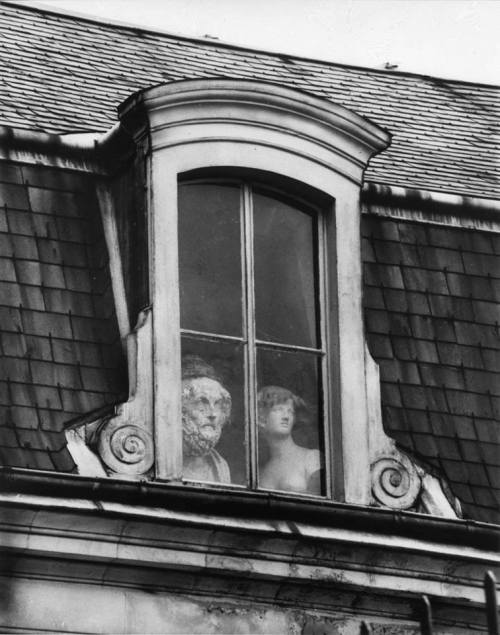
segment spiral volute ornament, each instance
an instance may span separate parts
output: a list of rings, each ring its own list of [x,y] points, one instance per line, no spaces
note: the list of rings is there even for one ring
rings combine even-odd
[[[409,509],[414,505],[421,488],[421,480],[413,464],[407,456],[402,455],[395,457],[384,457],[379,459],[373,463],[371,468],[372,478],[372,493],[377,502],[384,506],[396,509]]]
[[[153,442],[151,434],[136,424],[124,424],[123,421],[110,419],[102,428],[99,436],[98,449],[101,458],[108,468],[119,474],[140,475],[150,470],[154,463]]]

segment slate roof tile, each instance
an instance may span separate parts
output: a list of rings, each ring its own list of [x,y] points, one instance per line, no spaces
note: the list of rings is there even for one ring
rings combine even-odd
[[[422,455],[428,458],[438,457],[440,453],[438,440],[440,439],[427,434],[420,434],[413,432],[410,434],[415,451],[420,455]]]
[[[385,405],[389,406],[402,407],[401,395],[399,389],[399,385],[397,384],[381,381],[381,395],[382,401]]]
[[[80,211],[77,204],[76,195],[72,192],[48,189],[45,187],[38,187],[28,186],[29,198],[31,205],[31,209],[36,212],[46,212],[57,214],[64,216],[80,216]]]
[[[477,438],[481,441],[483,441],[496,444],[496,445],[500,444],[500,430],[497,422],[491,419],[484,419],[477,416],[474,420],[474,424],[477,434]]]
[[[65,284],[62,286],[72,291],[77,291],[90,293],[93,289],[93,282],[89,270],[85,269],[74,268],[66,267],[64,270],[64,276]]]
[[[433,435],[454,438],[477,439],[477,435],[474,427],[474,423],[472,418],[468,416],[461,416],[452,415],[447,412],[432,412],[426,408],[425,413],[429,420],[429,424]]]
[[[403,313],[408,312],[408,299],[407,294],[404,290],[381,288],[380,290],[384,300],[381,307],[378,306],[374,307],[369,297],[364,298],[366,305],[374,308],[383,308],[385,309],[389,307],[393,311]],[[376,287],[372,288],[376,290]]]
[[[458,298],[447,296],[432,294],[428,294],[428,300],[431,308],[431,312],[434,316],[448,318],[455,320],[468,321],[473,321],[475,318],[472,302],[470,298]]]
[[[489,275],[493,278],[500,278],[500,257],[496,255],[479,254],[468,252],[464,252],[463,255],[465,270],[468,274],[475,275]]]
[[[379,285],[384,287],[404,289],[405,287],[399,266],[394,266],[378,264],[366,269],[365,270],[365,284],[376,286]]]
[[[498,330],[498,325],[500,321],[500,316],[499,305],[498,303],[479,301],[481,300],[475,300],[473,304],[473,308],[475,320],[478,323],[494,325]]]
[[[489,349],[481,348],[480,353],[486,370],[493,371],[499,373],[500,371],[500,355],[498,350]]]
[[[136,90],[162,82],[185,78],[221,76],[262,79],[302,89],[350,108],[392,130],[394,137],[392,148],[375,158],[367,172],[368,179],[414,187],[423,184],[432,189],[455,190],[485,196],[497,190],[494,136],[498,113],[496,88],[402,74],[349,67],[277,54],[238,49],[212,42],[182,40],[173,36],[50,14],[33,8],[2,5],[1,36],[4,92],[0,114],[13,125],[56,131],[95,129],[105,130],[114,123],[116,105]],[[42,64],[44,69],[43,77],[38,70]]]
[[[48,337],[50,335],[54,337],[60,337],[68,339],[72,338],[71,324],[68,315],[36,311],[23,310],[22,315],[23,333]]]
[[[5,182],[9,184],[22,184],[23,182],[21,166],[12,164],[3,163],[0,167],[0,181]]]
[[[30,429],[18,429],[17,434],[20,446],[25,448],[44,451],[53,449],[56,451],[60,451],[64,444],[64,438],[59,434],[46,431],[39,429],[34,430]]]
[[[494,418],[492,408],[491,402],[487,395],[453,390],[450,389],[445,391],[450,413],[461,415],[466,414],[470,416],[474,416],[484,418]]]
[[[483,362],[480,350],[475,346],[463,346],[456,344],[445,342],[438,342],[437,345],[439,363],[458,367],[462,366],[470,368],[483,368]]]
[[[0,434],[2,442],[2,446],[7,449],[8,448],[18,448],[19,444],[18,437],[15,429],[4,426],[0,428]]]
[[[448,294],[448,289],[444,272],[406,266],[401,268],[401,270],[404,282],[403,288],[423,292],[427,291],[438,294]]]
[[[420,244],[418,247],[418,251],[420,259],[420,263],[426,268],[456,272],[460,273],[464,272],[464,266],[461,252],[451,248],[450,249],[438,248]]]
[[[491,488],[479,487],[476,486],[473,491],[474,502],[479,505],[485,507],[494,507],[498,508],[499,504],[499,497],[498,493],[495,493]]]
[[[480,324],[472,322],[455,322],[455,329],[456,337],[458,343],[467,345],[474,344],[478,345],[479,344],[484,347],[497,349],[499,345],[499,335],[498,330],[494,325]]]
[[[9,231],[9,229],[7,221],[7,209],[5,208],[0,208],[0,232],[4,233]]]
[[[443,389],[426,386],[417,386],[405,385],[401,384],[400,387],[402,403],[404,407],[413,408],[417,409],[424,404],[431,410],[441,412],[447,410],[447,402],[445,393]]]
[[[59,386],[78,389],[83,389],[79,367],[76,365],[59,364],[54,362],[33,360],[31,363],[31,368],[33,376],[33,381],[38,384],[53,386]]]
[[[446,341],[451,342],[456,341],[455,323],[452,319],[448,319],[429,316],[410,315],[410,319],[411,331],[414,337],[418,340]]]
[[[468,454],[476,451],[479,455],[478,462],[480,458],[487,464],[496,466],[500,466],[500,453],[498,450],[498,445],[491,443],[482,443],[479,447],[477,443],[470,443],[468,447]]]
[[[46,452],[39,452],[27,450],[26,448],[21,449],[11,448],[4,448],[0,446],[0,463],[5,466],[22,467],[34,469],[49,470],[54,470],[54,465],[50,459]]]
[[[80,411],[70,409],[62,410],[55,410],[38,407],[36,409],[41,429],[62,433],[64,430],[68,421],[75,417]]]
[[[379,287],[373,287],[366,285],[363,291],[365,298],[366,304],[374,309],[382,309],[385,307],[383,298],[382,291]],[[0,299],[1,297],[1,290],[0,292]]]
[[[465,457],[470,461],[477,463],[489,463],[485,460],[485,456],[482,451],[482,446],[469,440],[465,440],[457,438],[459,445],[461,458],[463,459]]]
[[[379,362],[380,368],[386,381],[398,382],[410,384],[420,384],[420,380],[418,368],[416,363],[410,362],[391,360],[385,360],[381,359]]]
[[[498,308],[493,287],[498,281],[477,265],[474,275],[465,271],[452,272],[449,267],[460,269],[465,257],[473,259],[477,255],[479,264],[485,254],[490,264],[497,253],[500,235],[484,234],[478,242],[469,238],[476,233],[460,228],[440,227],[365,215],[362,220],[362,234],[371,237],[363,242],[363,250],[377,242],[377,247],[364,262],[364,274],[371,287],[364,297],[365,322],[370,350],[379,363],[382,386],[382,409],[384,426],[399,444],[414,452],[446,474],[456,495],[461,498],[465,514],[486,521],[500,520],[500,516],[482,490],[486,477],[492,478],[487,466],[499,466],[500,425],[494,420],[500,407],[499,390],[500,357],[498,331]],[[379,273],[382,258],[399,263],[405,289],[387,288]],[[387,335],[394,326],[397,333],[402,315],[411,324],[411,336]],[[384,308],[373,288],[378,285],[383,295]],[[418,249],[420,263],[415,264],[415,244]],[[396,249],[396,225],[401,241]],[[468,500],[460,496],[466,491]],[[384,324],[388,332],[382,333]]]
[[[417,266],[420,264],[419,255],[416,248],[410,245],[401,246],[401,243],[397,242],[392,243],[385,240],[373,240],[372,243],[375,253],[377,262],[385,264],[393,264],[398,265],[404,262],[405,264],[410,265]]]
[[[471,232],[470,238],[471,240],[471,251],[479,253],[492,254],[499,253],[495,248],[495,242],[500,243],[500,242],[497,238],[496,242],[491,235],[491,234],[482,231]]]
[[[498,382],[498,375],[494,373],[476,370],[465,369],[464,372],[467,389],[472,392],[484,393],[488,392],[494,395],[500,395],[500,382]]]
[[[50,451],[50,457],[51,461],[54,465],[56,470],[62,472],[76,472],[76,466],[72,458],[63,446],[58,452]]]
[[[116,387],[123,399],[126,388],[123,372],[115,370],[124,363],[113,311],[101,307],[101,297],[94,287],[89,262],[100,262],[99,282],[102,287],[106,286],[107,264],[101,253],[104,247],[101,230],[94,228],[98,222],[94,185],[87,175],[26,165],[20,173],[39,187],[30,189],[37,205],[41,206],[37,213],[7,209],[6,227],[10,232],[8,247],[15,258],[3,258],[0,263],[0,338],[3,359],[0,368],[0,398],[4,405],[0,411],[0,449],[12,441],[12,433],[1,434],[3,429],[27,432],[18,436],[19,448],[11,448],[7,465],[37,469],[63,469],[74,472],[74,465],[65,447],[64,424],[76,416],[117,400]],[[97,386],[99,373],[104,377],[98,392],[84,390],[80,366],[91,367],[93,382]],[[78,319],[93,325],[85,334],[87,341],[77,338],[80,328]],[[113,380],[106,379],[105,363],[113,370]],[[82,203],[85,191],[90,192],[86,208]],[[10,173],[19,181],[19,169]],[[109,338],[102,352],[100,341]],[[27,180],[19,187],[27,188]],[[11,172],[2,170],[2,176]]]
[[[385,335],[370,334],[369,341],[369,348],[372,355],[379,360],[385,358],[392,359],[394,355],[390,339]],[[408,356],[401,359],[410,359]]]
[[[11,382],[10,386],[11,402],[13,405],[30,406],[35,402],[44,408],[57,409],[61,409],[62,406],[59,391],[54,387],[42,385],[38,385],[31,383],[26,384]]]
[[[413,338],[407,337],[391,336],[392,347],[393,347],[395,358],[403,360],[417,360],[425,362],[434,363],[438,362],[438,357],[435,341],[418,340]]]
[[[0,206],[10,208],[14,208],[22,210],[29,210],[29,204],[26,189],[24,186],[12,183],[0,182]]]
[[[495,300],[500,301],[500,284],[499,287],[499,294],[496,298],[494,285],[490,277],[465,275],[455,274],[450,272],[446,272],[446,276],[447,282],[450,292],[453,296],[464,297],[471,297],[476,299],[491,300]]]
[[[16,280],[16,273],[12,259],[3,257],[0,257],[0,280],[15,282]]]
[[[4,422],[8,425],[15,428],[27,428],[36,429],[39,425],[39,421],[36,410],[30,407],[13,406],[9,407],[0,407],[0,420]]]
[[[73,314],[86,317],[92,317],[95,313],[92,299],[92,295],[85,293],[80,293],[75,291],[71,291],[67,289],[58,289],[43,287],[41,290],[47,311],[57,313],[67,313],[71,310]]]
[[[436,386],[450,388],[458,390],[463,390],[465,387],[464,372],[461,368],[432,364],[419,363],[418,367],[424,384],[430,386]]]

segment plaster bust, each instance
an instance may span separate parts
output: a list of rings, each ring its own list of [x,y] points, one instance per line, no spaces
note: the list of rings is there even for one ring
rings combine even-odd
[[[285,388],[277,386],[267,386],[259,390],[257,394],[259,438],[265,439],[269,452],[269,459],[261,469],[259,476],[259,486],[263,488],[284,491],[289,491],[298,493],[321,494],[321,481],[320,477],[321,459],[319,450],[306,448],[296,444],[292,436],[292,432],[297,419],[297,408],[305,408],[305,403],[302,399]]]
[[[198,356],[185,356],[182,361],[182,414],[183,436],[183,478],[187,480],[227,483],[231,482],[230,472],[228,464],[215,448],[220,438],[224,426],[229,419],[231,411],[231,397],[213,368]]]

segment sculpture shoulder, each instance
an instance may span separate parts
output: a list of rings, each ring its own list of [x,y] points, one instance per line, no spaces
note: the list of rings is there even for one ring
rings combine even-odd
[[[303,448],[304,452],[304,463],[306,467],[307,472],[311,473],[321,468],[321,455],[319,449],[311,449]]]
[[[230,470],[229,466],[226,460],[214,449],[210,451],[209,456],[213,463],[217,478],[217,481],[223,483],[231,483],[231,479]]]

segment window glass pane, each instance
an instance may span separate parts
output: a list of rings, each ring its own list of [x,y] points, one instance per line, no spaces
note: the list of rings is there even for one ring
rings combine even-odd
[[[240,241],[240,188],[223,185],[197,184],[179,184],[179,263],[181,328],[212,333],[242,336],[241,248]]]
[[[317,289],[315,270],[315,219],[310,215],[285,203],[261,194],[254,194],[254,236],[256,335],[257,339],[311,347],[318,347],[316,307]]]
[[[259,462],[259,488],[317,495],[324,494],[324,444],[320,421],[322,421],[319,379],[320,375],[320,358],[317,354],[280,351],[260,348],[257,352],[257,419]]]
[[[243,346],[239,344],[188,337],[182,337],[182,346],[183,467],[183,478],[187,480],[246,485],[246,453]]]

